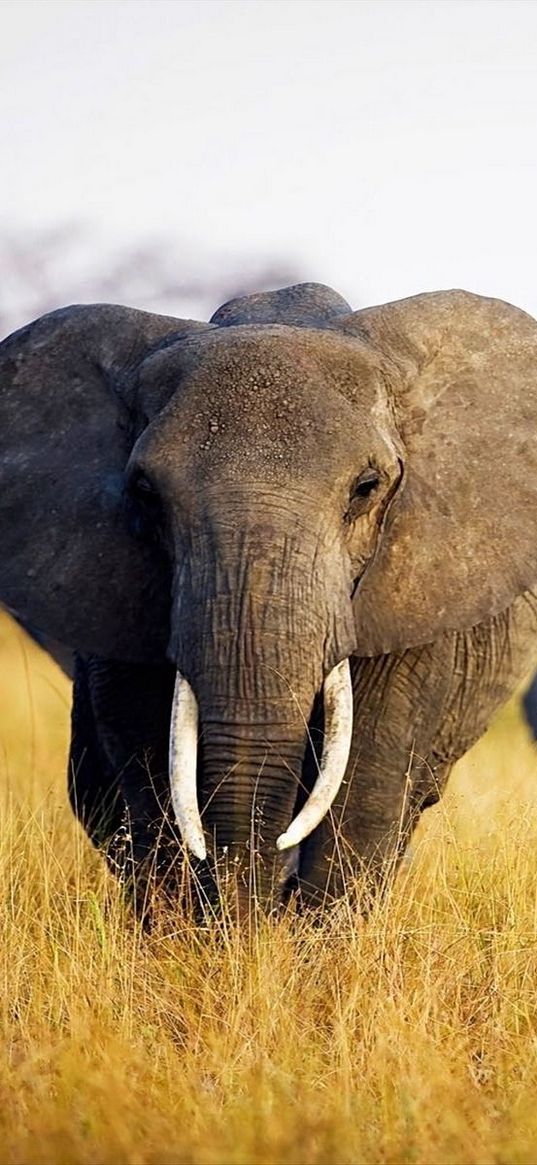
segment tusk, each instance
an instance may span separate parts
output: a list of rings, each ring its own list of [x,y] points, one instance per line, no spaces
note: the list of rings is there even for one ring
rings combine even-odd
[[[326,679],[323,688],[325,724],[325,737],[322,758],[317,779],[308,799],[285,833],[279,836],[276,843],[278,850],[282,851],[298,844],[318,826],[331,806],[344,778],[351,745],[353,716],[353,696],[349,660],[345,659],[332,670]]]
[[[198,807],[197,792],[198,705],[190,683],[177,671],[171,717],[169,763],[169,774],[172,803],[184,844],[199,860],[206,859],[206,849],[201,820]]]

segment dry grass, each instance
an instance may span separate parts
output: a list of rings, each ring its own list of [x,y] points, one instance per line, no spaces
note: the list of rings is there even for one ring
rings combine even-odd
[[[0,847],[1,947],[0,1161],[26,1163],[194,1163],[198,1165],[357,1163],[528,1163],[537,1161],[537,762],[514,703],[454,775],[449,796],[421,828],[415,859],[367,926],[343,911],[324,925],[263,924],[256,933],[179,931],[141,938],[114,885],[73,821],[63,793],[68,691],[59,673],[4,620],[0,625],[0,769],[2,790]]]

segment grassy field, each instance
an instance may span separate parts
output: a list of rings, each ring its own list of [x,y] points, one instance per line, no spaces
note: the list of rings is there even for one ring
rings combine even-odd
[[[116,888],[72,819],[63,790],[70,692],[59,672],[4,619],[0,621],[1,943],[0,1162],[128,1165],[355,1165],[359,1163],[513,1165],[537,1161],[537,758],[513,700],[487,736],[456,769],[444,805],[430,811],[419,832],[414,858],[367,926],[344,910],[320,927],[283,920],[255,931],[196,932],[178,919],[175,936],[164,929],[142,939]]]

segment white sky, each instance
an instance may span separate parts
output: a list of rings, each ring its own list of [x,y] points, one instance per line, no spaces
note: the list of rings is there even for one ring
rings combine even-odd
[[[0,5],[0,229],[3,233],[84,220],[111,246],[157,236],[216,257],[222,272],[254,257],[285,259],[306,277],[330,283],[358,307],[440,287],[460,286],[509,299],[537,315],[537,4],[532,0],[167,0],[5,0]]]

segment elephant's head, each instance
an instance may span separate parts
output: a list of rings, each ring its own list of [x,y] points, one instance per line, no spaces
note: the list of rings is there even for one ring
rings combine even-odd
[[[173,798],[184,839],[199,859],[224,850],[239,860],[249,850],[260,854],[261,885],[286,872],[283,853],[319,824],[345,774],[352,718],[348,657],[397,652],[500,610],[535,580],[537,455],[527,429],[536,408],[537,327],[532,319],[506,304],[454,291],[428,295],[353,314],[340,296],[315,284],[231,302],[204,325],[107,305],[73,307],[46,316],[6,340],[0,348],[0,528],[2,535],[0,600],[62,643],[112,659],[143,661],[169,657],[177,669],[170,768]],[[318,773],[304,775],[309,726],[324,694],[325,747]]]

